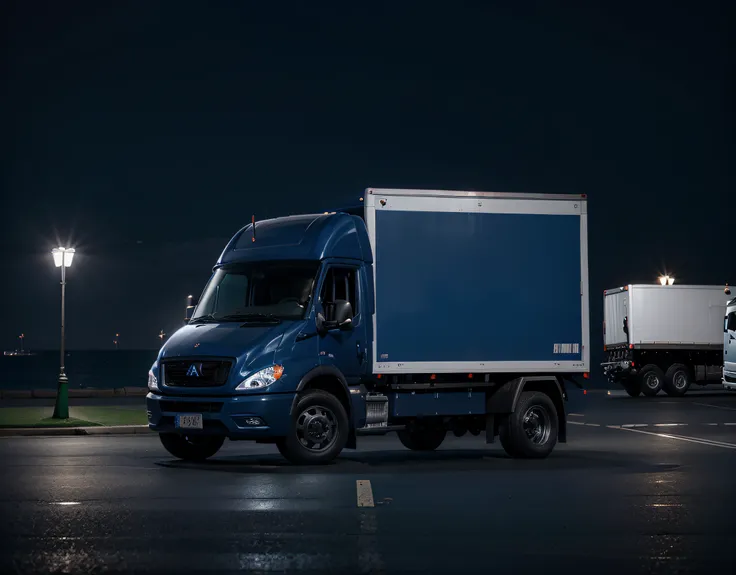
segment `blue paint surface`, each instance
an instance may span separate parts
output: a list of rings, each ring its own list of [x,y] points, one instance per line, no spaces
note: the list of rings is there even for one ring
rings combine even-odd
[[[574,215],[547,215],[376,211],[376,305],[378,361],[392,362],[509,361],[569,361],[582,359],[582,302],[581,293],[580,218]],[[580,344],[578,353],[554,353],[554,344]]]
[[[364,221],[357,216],[344,213],[292,216],[256,222],[255,231],[255,241],[253,241],[253,226],[250,224],[241,229],[229,242],[219,259],[218,265],[234,262],[287,260],[307,260],[318,261],[330,258],[352,259],[372,263],[372,254]]]

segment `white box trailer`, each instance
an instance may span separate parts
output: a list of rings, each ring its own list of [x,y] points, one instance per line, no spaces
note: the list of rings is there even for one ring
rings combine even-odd
[[[633,284],[604,291],[604,349],[607,358],[603,364],[604,373],[613,381],[620,382],[631,396],[645,395],[654,396],[661,390],[672,396],[683,396],[692,383],[703,384],[721,380],[724,342],[723,323],[728,299],[722,286],[675,285],[669,286]]]

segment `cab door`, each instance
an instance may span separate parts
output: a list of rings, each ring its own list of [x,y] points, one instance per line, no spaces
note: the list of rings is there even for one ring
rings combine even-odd
[[[370,314],[365,313],[361,291],[361,266],[346,264],[331,264],[327,269],[321,286],[318,307],[325,318],[330,321],[334,302],[338,300],[345,300],[351,303],[353,312],[352,327],[346,330],[332,329],[320,338],[320,363],[325,366],[332,366],[338,369],[347,381],[348,385],[357,385],[367,371],[368,357],[366,348],[367,324]]]

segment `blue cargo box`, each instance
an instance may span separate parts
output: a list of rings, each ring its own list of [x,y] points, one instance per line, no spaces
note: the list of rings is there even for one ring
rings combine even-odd
[[[579,373],[589,371],[589,331],[586,197],[413,190],[368,189],[365,198],[365,217],[374,255],[375,303],[373,365],[374,373],[479,373],[498,372],[521,373]]]

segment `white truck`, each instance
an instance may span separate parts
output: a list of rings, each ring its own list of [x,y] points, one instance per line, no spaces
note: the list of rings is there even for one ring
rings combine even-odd
[[[620,287],[604,291],[604,342],[605,360],[602,367],[609,380],[620,383],[631,397],[642,395],[653,397],[663,390],[670,396],[683,396],[692,383],[703,385],[722,380],[724,344],[722,329],[727,300],[722,286],[676,285],[662,286],[645,284]]]
[[[728,390],[736,391],[736,297],[727,303],[724,325],[724,343],[723,370],[723,385]],[[726,292],[729,296],[731,293],[730,289],[726,288]]]

